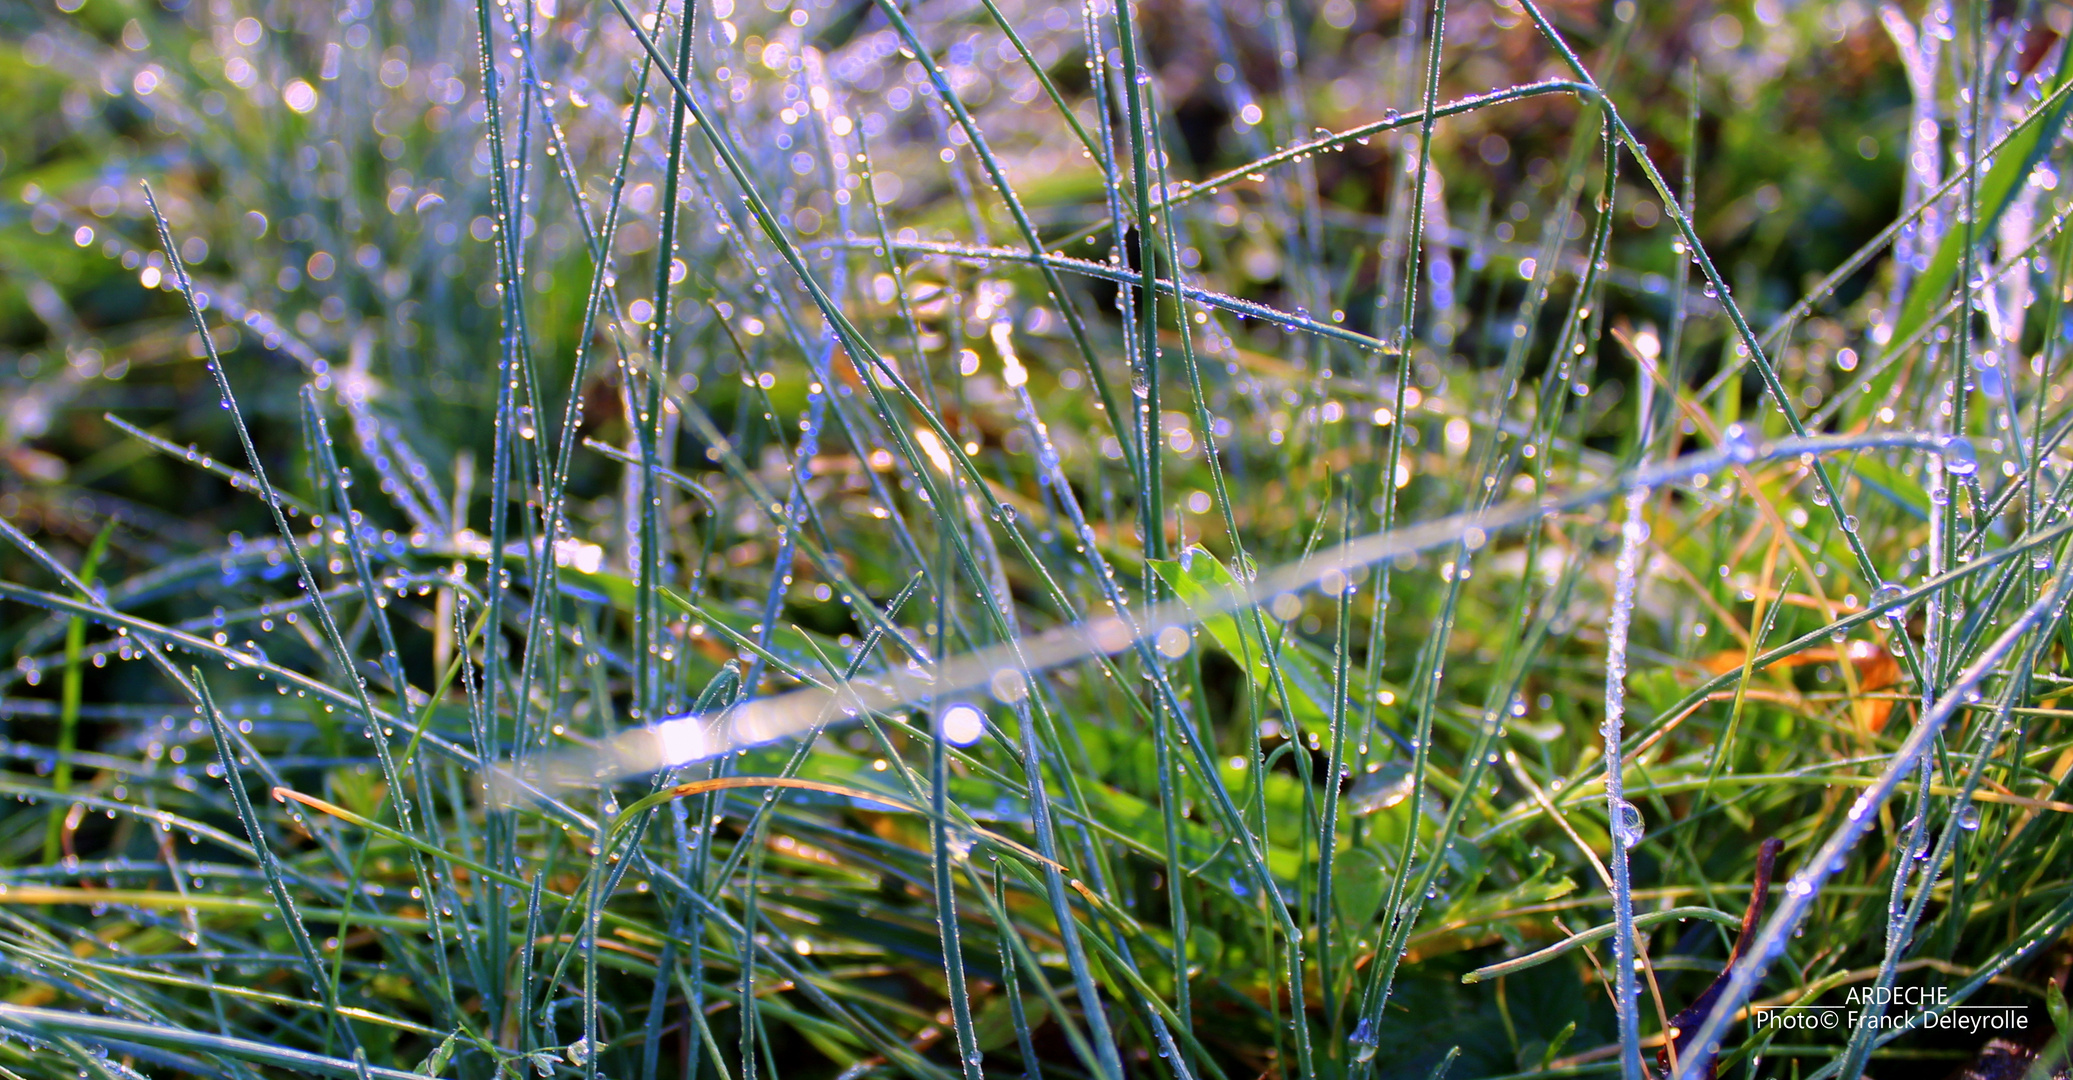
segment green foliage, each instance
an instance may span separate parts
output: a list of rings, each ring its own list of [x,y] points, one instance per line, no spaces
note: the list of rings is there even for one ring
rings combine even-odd
[[[1855,988],[1925,984],[1962,1003],[2037,1006],[2064,1050],[2063,958],[2073,917],[2073,751],[2062,568],[2072,512],[2063,123],[2073,92],[2057,10],[1761,3],[1709,9],[1461,0],[1436,8],[1326,3],[974,4],[590,0],[63,0],[0,9],[0,645],[0,757],[0,1068],[9,1076],[661,1077],[1472,1078],[1630,1074],[1728,962],[1766,836],[1785,840],[1784,876],[1726,1004],[1806,1010]],[[1717,1075],[1820,1079],[1960,1064],[1982,1040],[1941,1029],[1805,1033],[1727,1024]]]

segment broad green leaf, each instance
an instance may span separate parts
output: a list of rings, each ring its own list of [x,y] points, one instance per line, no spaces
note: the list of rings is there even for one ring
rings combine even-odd
[[[1918,521],[1928,521],[1928,502],[1921,483],[1904,476],[1886,462],[1868,453],[1857,458],[1851,463],[1856,476],[1865,487],[1877,493]]]
[[[1235,614],[1205,614],[1199,622],[1223,652],[1246,668],[1255,685],[1266,691],[1278,670],[1288,689],[1297,724],[1319,725],[1328,722],[1331,700],[1330,683],[1317,659],[1309,655],[1293,639],[1280,644],[1280,651],[1270,659],[1270,642],[1263,640],[1251,612],[1241,611]],[[1183,603],[1205,612],[1243,592],[1242,585],[1231,571],[1205,549],[1191,546],[1179,560],[1150,560],[1152,566]]]
[[[1993,234],[1991,229],[2054,140],[2067,112],[2069,102],[2061,102],[2033,120],[2009,140],[1977,185],[1978,223],[1968,230],[1961,223],[1953,223],[1944,234],[1926,270],[1916,278],[1890,340],[1902,343],[1925,325],[1936,308],[1943,303],[1957,275],[1968,233],[1976,243]],[[2073,50],[2063,51],[2059,70],[2046,96],[2064,86],[2073,73]]]
[[[1348,927],[1366,924],[1374,918],[1382,903],[1387,886],[1387,874],[1382,860],[1376,853],[1364,848],[1354,848],[1338,854],[1333,870],[1333,887],[1339,915]]]

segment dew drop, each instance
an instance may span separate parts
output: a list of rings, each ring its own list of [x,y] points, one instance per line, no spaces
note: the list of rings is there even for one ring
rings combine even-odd
[[[1623,848],[1631,849],[1639,844],[1645,834],[1645,823],[1641,810],[1631,802],[1626,800],[1620,800],[1613,806],[1613,834]]]
[[[1957,476],[1971,476],[1978,472],[1978,462],[1973,446],[1969,440],[1961,436],[1949,436],[1943,440],[1940,449],[1945,469],[1949,474]]]
[[[1724,433],[1722,447],[1732,461],[1739,463],[1748,463],[1756,460],[1759,452],[1753,437],[1745,425],[1737,423],[1729,426]]]

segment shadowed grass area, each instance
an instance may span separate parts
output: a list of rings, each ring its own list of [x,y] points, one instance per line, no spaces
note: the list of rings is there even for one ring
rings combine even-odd
[[[2072,83],[2063,6],[1531,4],[844,2],[61,0],[0,10],[0,391],[0,795],[0,1076],[1128,1079],[1946,1076],[1999,1034],[2025,1067],[2062,1070],[2073,907],[2073,678],[2067,675],[2069,204],[2056,192]]]

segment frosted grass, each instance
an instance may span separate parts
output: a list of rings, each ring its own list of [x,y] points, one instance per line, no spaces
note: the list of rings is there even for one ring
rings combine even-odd
[[[201,192],[169,166],[149,199],[58,185],[21,193],[38,230],[121,267],[203,356],[100,343],[137,373],[208,363],[203,422],[121,400],[109,436],[230,490],[262,539],[152,534],[176,558],[146,566],[129,532],[93,577],[62,532],[4,522],[26,576],[0,582],[17,659],[0,704],[26,725],[47,673],[129,696],[74,710],[91,750],[8,744],[9,760],[60,763],[72,780],[10,779],[37,842],[0,875],[0,956],[44,971],[64,1007],[8,1006],[0,1022],[38,1051],[199,1071],[271,1066],[335,1075],[836,1075],[1293,1076],[1640,1071],[1651,1022],[1687,993],[1685,918],[1728,924],[1749,858],[1710,840],[1777,825],[1800,869],[1691,1055],[1745,1068],[1727,1021],[1761,993],[1913,978],[1927,941],[1963,942],[1960,996],[2017,967],[2072,916],[2053,902],[2069,791],[2043,767],[2065,748],[2046,648],[2063,630],[2067,420],[2054,395],[2067,214],[2044,183],[2070,85],[1988,62],[1981,27],[1901,26],[1921,154],[1895,219],[1791,304],[1728,287],[1690,145],[1676,193],[1645,142],[1626,50],[1649,15],[1571,45],[1533,4],[1522,11],[1569,76],[1456,87],[1458,3],[1408,7],[1386,64],[1320,97],[1337,9],[1209,10],[1195,91],[1170,80],[1169,30],[1149,8],[1037,8],[661,6],[606,4],[312,10],[308,31],[196,10],[108,45],[42,14],[46,66],[105,52],[110,87],[190,156],[294,164],[280,187]],[[1463,136],[1531,108],[1563,149],[1513,207],[1462,204],[1483,150]],[[1800,925],[1838,933],[1857,897],[1883,898],[1885,934],[1808,958],[1790,947]],[[1457,1046],[1416,1019],[1454,1001],[1498,1011],[1510,1045]],[[1550,1021],[1515,1009],[1558,962],[1607,992]],[[307,1000],[255,996],[233,956],[266,956],[314,980]],[[1184,159],[1181,114],[1207,95],[1229,110],[1213,161]],[[1370,203],[1320,188],[1340,157],[1385,172]],[[1840,1044],[1814,1075],[1856,1077],[1897,1035]],[[1873,837],[1931,855],[1876,874],[1852,857]],[[183,35],[252,72],[181,62]],[[1927,830],[1981,804],[1997,828]],[[1895,838],[1876,810],[1916,780]],[[110,916],[135,921],[138,946],[94,936]],[[136,823],[134,851],[104,845],[104,821]],[[142,658],[159,686],[95,674]],[[1643,237],[1631,209],[1650,198],[1667,226]],[[1842,298],[1869,269],[1878,299]]]
[[[752,700],[715,714],[689,714],[621,732],[597,752],[535,758],[524,763],[526,772],[498,771],[490,776],[508,800],[566,786],[588,786],[688,765],[797,736],[838,718],[855,719],[867,713],[893,714],[936,698],[982,692],[1010,705],[1024,699],[1030,676],[1094,657],[1157,649],[1161,634],[1235,612],[1266,607],[1277,599],[1317,588],[1335,596],[1375,564],[1447,545],[1477,551],[1499,534],[1555,515],[1618,499],[1625,500],[1629,524],[1622,526],[1625,588],[1615,593],[1614,619],[1631,612],[1635,549],[1646,536],[1632,515],[1651,489],[1732,466],[1866,449],[1906,447],[1969,459],[1971,447],[1949,438],[1888,434],[1790,439],[1756,446],[1738,434],[1728,449],[1688,455],[1673,463],[1641,469],[1614,484],[1532,503],[1511,504],[1363,537],[1260,575],[1256,580],[1193,601],[1172,601],[1145,609],[1141,615],[1119,614],[943,661],[932,674],[889,668],[872,677],[806,687],[778,697]],[[1608,705],[1612,706],[1615,664],[1607,664]],[[1615,741],[1619,730],[1609,706],[1606,732]]]

